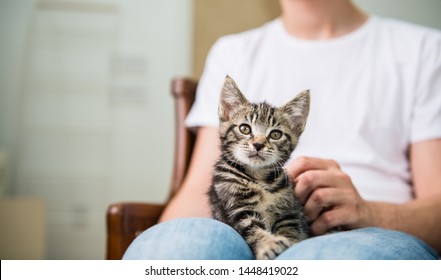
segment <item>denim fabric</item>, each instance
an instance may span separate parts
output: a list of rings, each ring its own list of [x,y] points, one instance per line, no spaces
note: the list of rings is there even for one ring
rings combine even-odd
[[[408,234],[402,232],[378,228],[365,228],[354,230],[334,233],[308,239],[293,246],[282,253],[278,258],[287,260],[292,259],[300,259],[309,260],[313,259],[350,260],[424,260],[437,259],[437,253],[430,247],[422,241]]]
[[[251,260],[255,257],[244,240],[234,229],[225,224],[212,219],[204,218],[183,218],[173,220],[156,225],[139,235],[128,248],[123,259],[197,260],[202,259]],[[422,241],[406,233],[378,228],[364,228],[355,230],[329,234],[308,239],[291,247],[281,254],[277,259],[304,259],[308,260],[323,259],[359,259],[363,260],[372,259],[422,259],[429,260],[438,258],[437,253]]]

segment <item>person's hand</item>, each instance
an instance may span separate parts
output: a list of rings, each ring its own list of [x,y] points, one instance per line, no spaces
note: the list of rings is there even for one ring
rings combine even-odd
[[[317,158],[305,157],[301,157],[292,161],[286,168],[287,173],[293,183],[295,183],[294,193],[304,206],[305,213],[310,223],[311,229],[313,235],[321,235],[335,228],[350,229],[364,227],[370,225],[372,221],[371,207],[370,203],[362,199],[355,188],[349,176],[341,170],[340,166],[335,161]]]

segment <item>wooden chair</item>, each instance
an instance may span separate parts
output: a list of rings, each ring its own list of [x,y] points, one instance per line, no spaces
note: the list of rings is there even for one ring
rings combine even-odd
[[[117,203],[109,206],[107,212],[107,259],[121,259],[125,251],[132,241],[141,233],[148,228],[156,224],[161,214],[165,208],[165,204],[133,203]],[[194,101],[197,84],[196,81],[186,78],[176,78],[172,81],[171,90],[175,103],[175,154],[172,179],[171,183],[169,196],[167,202],[176,194],[184,178],[190,159],[193,148],[195,137],[185,126],[184,121]]]

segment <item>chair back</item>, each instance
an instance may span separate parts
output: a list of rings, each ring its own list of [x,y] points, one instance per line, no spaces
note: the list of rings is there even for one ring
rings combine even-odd
[[[180,77],[173,79],[171,88],[175,103],[175,148],[173,172],[170,189],[169,198],[170,199],[174,196],[180,187],[183,181],[188,168],[195,140],[195,134],[188,129],[185,124],[185,120],[195,99],[197,84],[195,80]]]
[[[166,206],[165,204],[157,204],[137,202],[123,202],[110,205],[107,210],[107,244],[106,259],[120,259],[132,241],[141,233],[148,228],[156,224]],[[177,193],[183,181],[188,168],[195,140],[195,136],[185,125],[185,119],[194,101],[196,91],[197,81],[187,78],[176,78],[172,81],[171,90],[175,105],[175,150],[172,177],[169,194],[168,201]]]

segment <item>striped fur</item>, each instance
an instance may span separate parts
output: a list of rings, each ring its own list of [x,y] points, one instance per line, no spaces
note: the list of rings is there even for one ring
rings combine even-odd
[[[221,149],[221,158],[216,162],[209,196],[213,217],[233,227],[246,241],[254,253],[257,259],[272,259],[289,247],[309,236],[309,228],[303,212],[303,207],[293,194],[293,186],[284,171],[283,166],[289,158],[296,145],[305,125],[309,109],[309,92],[305,91],[282,107],[276,108],[271,106],[266,103],[254,104],[247,101],[231,78],[227,76],[221,95],[219,110]]]

